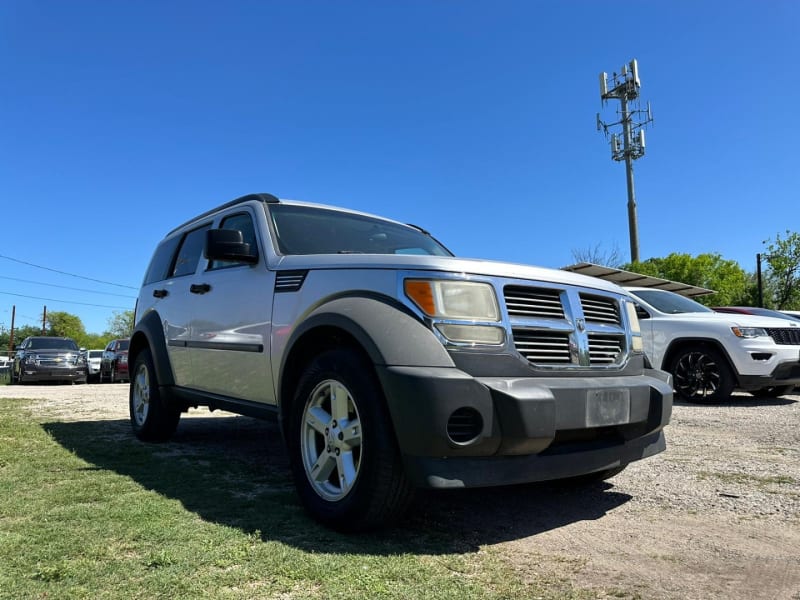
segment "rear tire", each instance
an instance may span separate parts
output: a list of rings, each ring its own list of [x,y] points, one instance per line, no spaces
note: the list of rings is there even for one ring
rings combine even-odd
[[[181,414],[180,410],[170,405],[162,395],[158,382],[150,350],[146,348],[138,354],[134,366],[134,376],[129,392],[129,404],[131,424],[135,434],[140,440],[154,442],[166,441],[173,435],[177,427]]]
[[[339,348],[324,352],[311,360],[299,380],[290,410],[287,440],[293,475],[300,499],[307,511],[322,524],[344,532],[360,531],[387,525],[397,520],[404,512],[412,499],[413,488],[407,479],[381,388],[370,363],[353,349]]]
[[[673,376],[673,385],[677,395],[688,402],[699,403],[716,403],[728,399],[734,388],[734,377],[725,357],[715,349],[709,346],[700,345],[686,347],[680,350],[673,359],[668,370]]]

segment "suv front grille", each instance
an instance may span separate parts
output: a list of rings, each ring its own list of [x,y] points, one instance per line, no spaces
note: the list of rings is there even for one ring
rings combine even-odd
[[[781,345],[800,345],[800,328],[767,328],[766,330],[769,336],[771,336],[776,344]]]
[[[622,319],[620,299],[613,295],[604,295],[567,287],[560,289],[519,285],[508,285],[502,290],[511,326],[514,345],[517,352],[532,365],[550,368],[561,366],[579,368],[606,368],[622,365],[626,361],[628,352],[626,333]]]

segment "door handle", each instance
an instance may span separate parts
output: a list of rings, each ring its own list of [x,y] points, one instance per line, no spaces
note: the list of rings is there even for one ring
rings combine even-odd
[[[168,291],[164,289],[157,289],[153,291],[152,295],[157,298],[163,298],[167,296],[168,295]]]
[[[204,283],[202,284],[192,284],[190,287],[190,292],[197,294],[204,294],[210,291],[212,287],[208,284]]]

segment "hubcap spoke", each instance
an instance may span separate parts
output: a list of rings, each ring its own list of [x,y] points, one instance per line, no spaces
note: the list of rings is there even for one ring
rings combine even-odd
[[[320,382],[309,395],[303,416],[301,438],[301,451],[303,465],[312,488],[322,498],[329,501],[340,501],[351,491],[358,478],[362,455],[362,438],[361,423],[356,405],[349,390],[342,382],[333,379]]]

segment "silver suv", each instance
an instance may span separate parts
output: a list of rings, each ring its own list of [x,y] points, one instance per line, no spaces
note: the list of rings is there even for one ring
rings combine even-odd
[[[139,439],[159,442],[173,435],[183,411],[200,405],[256,417],[277,418],[288,449],[295,483],[303,505],[318,520],[339,530],[357,530],[387,524],[403,513],[415,487],[451,488],[501,485],[561,478],[606,479],[630,463],[665,450],[663,430],[671,415],[672,389],[668,374],[648,368],[633,300],[620,287],[594,278],[529,266],[455,258],[442,244],[421,228],[353,211],[279,199],[266,193],[242,197],[201,215],[169,232],[154,253],[139,295],[129,353],[131,369],[130,408],[132,426]]]

